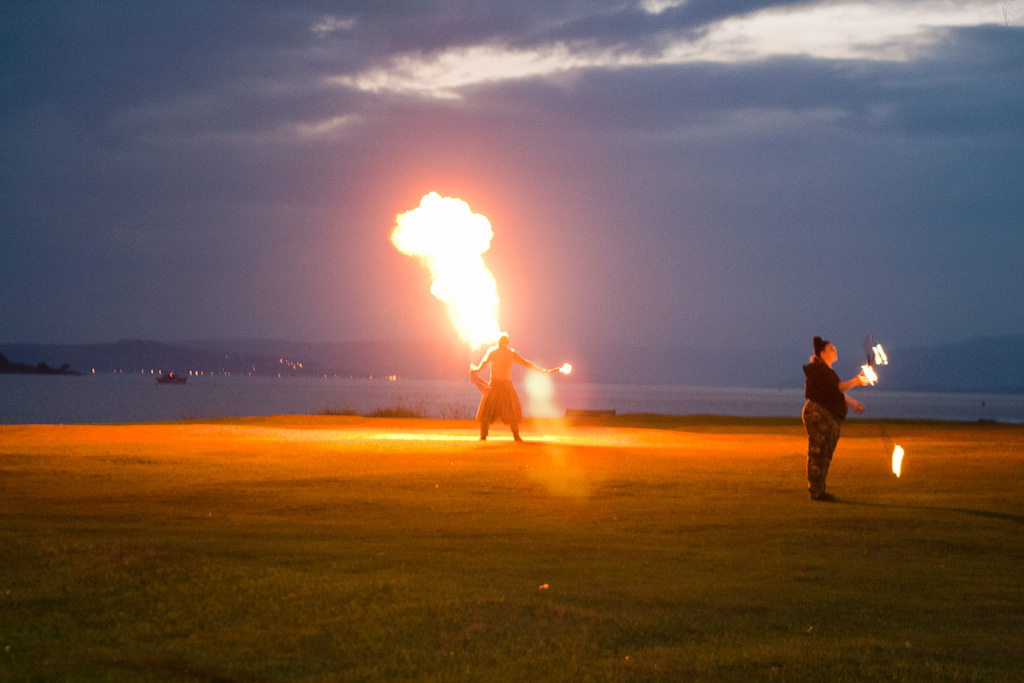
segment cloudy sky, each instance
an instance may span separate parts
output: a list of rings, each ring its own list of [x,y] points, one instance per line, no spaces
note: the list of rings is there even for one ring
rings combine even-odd
[[[495,235],[486,259],[499,284],[501,323],[521,344],[606,342],[642,345],[742,348],[807,346],[814,333],[851,345],[870,332],[896,346],[936,344],[1024,330],[1024,0],[816,1],[718,0],[249,2],[176,2],[41,2],[4,4],[0,36],[0,342],[76,342],[140,338],[265,337],[315,341],[454,337],[442,305],[430,296],[427,272],[388,241],[397,214],[413,209],[428,191],[461,198],[491,221]]]

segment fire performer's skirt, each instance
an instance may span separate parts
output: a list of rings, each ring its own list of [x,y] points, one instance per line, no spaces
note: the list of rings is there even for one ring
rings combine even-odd
[[[511,380],[491,380],[489,389],[481,400],[476,417],[478,421],[487,423],[500,422],[512,425],[521,421],[522,417],[521,403]]]

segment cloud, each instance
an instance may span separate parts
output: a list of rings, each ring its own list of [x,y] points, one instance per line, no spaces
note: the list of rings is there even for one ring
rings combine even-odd
[[[989,2],[953,3],[927,0],[919,2],[905,2],[824,4],[765,10],[716,22],[696,44],[680,41],[667,50],[662,61],[687,61],[691,59],[732,62],[751,61],[780,56],[801,56],[819,59],[854,59],[874,61],[907,61],[923,54],[929,48],[941,40],[948,28],[994,24],[997,18]]]
[[[611,45],[600,44],[595,40],[558,40],[523,49],[500,43],[451,47],[432,54],[411,53],[395,57],[385,66],[329,78],[330,83],[373,93],[388,92],[457,99],[461,88],[521,79],[552,76],[579,69],[619,69],[699,63],[747,63],[782,57],[799,57],[823,60],[909,61],[924,55],[944,38],[951,28],[1000,23],[1002,17],[987,0],[959,3],[938,0],[920,0],[916,2],[854,2],[772,7],[714,21],[700,30],[670,31],[657,37],[661,47],[654,49],[639,46],[639,39]],[[661,11],[680,3],[648,2],[643,5],[646,11]]]
[[[1024,4],[1019,0],[1007,0],[1001,4],[1001,9],[1003,17],[1003,21],[1006,26],[1015,26],[1019,27],[1024,26]]]
[[[660,14],[670,9],[673,9],[685,5],[688,0],[642,0],[640,4],[641,9],[650,14]]]
[[[340,18],[332,16],[327,16],[322,19],[313,26],[311,30],[316,34],[329,34],[341,31],[349,31],[355,28],[357,21],[353,18]]]
[[[415,55],[399,56],[386,68],[368,70],[351,76],[345,75],[330,78],[327,82],[376,93],[386,92],[417,93],[442,98],[459,98],[458,89],[468,86],[540,76],[547,76],[577,68],[591,68],[597,66],[611,66],[615,60],[605,51],[590,52],[561,43],[556,43],[529,50],[516,50],[500,45],[485,45],[449,50],[428,58]]]
[[[775,136],[834,126],[848,119],[848,113],[834,108],[822,107],[799,110],[777,107],[752,107],[744,109],[734,109],[722,112],[716,112],[714,116],[706,116],[657,137],[658,141],[664,143],[690,142],[703,144],[727,141],[734,143],[742,139],[759,138],[766,136]]]
[[[294,129],[300,138],[312,140],[335,138],[347,129],[356,121],[358,117],[341,115],[321,120],[294,124]]]

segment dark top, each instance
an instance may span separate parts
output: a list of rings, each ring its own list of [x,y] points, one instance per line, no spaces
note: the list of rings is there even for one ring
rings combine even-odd
[[[839,388],[840,380],[837,374],[824,362],[820,360],[816,360],[802,367],[805,374],[805,398],[820,404],[827,409],[840,421],[846,419],[848,408],[844,394]]]

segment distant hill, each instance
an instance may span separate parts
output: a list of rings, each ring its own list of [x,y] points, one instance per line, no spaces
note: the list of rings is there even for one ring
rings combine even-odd
[[[63,364],[58,368],[52,368],[46,362],[41,362],[34,365],[11,361],[4,355],[0,353],[0,374],[59,374],[70,375],[81,374],[74,371],[67,363]]]
[[[198,373],[244,375],[311,374],[321,368],[299,368],[296,362],[289,358],[263,356],[219,350],[211,351],[145,340],[122,340],[114,343],[75,345],[19,344],[0,344],[0,351],[10,356],[36,362],[54,363],[61,359],[84,372],[110,373],[116,371],[137,374],[171,372],[186,375],[191,371]]]
[[[463,345],[384,341],[320,343],[261,339],[183,340],[172,344],[142,340],[122,340],[115,343],[80,345],[0,344],[0,352],[25,364],[67,364],[82,371],[139,373],[162,372],[273,376],[323,376],[362,377],[395,375],[405,379],[465,379],[469,363],[479,359],[480,352],[472,353]],[[799,367],[808,361],[804,350],[719,350],[605,345],[562,349],[530,348],[524,355],[546,366],[570,360],[576,381],[618,384],[800,388],[804,379]],[[1024,334],[981,338],[943,346],[887,349],[892,364],[879,370],[885,390],[999,393],[1024,393]],[[858,363],[847,354],[839,363],[849,373],[855,372]]]
[[[178,342],[181,346],[208,351],[225,352],[269,358],[276,362],[281,358],[302,362],[315,370],[311,374],[363,377],[396,375],[408,379],[440,379],[465,377],[473,356],[463,344],[420,343],[396,341],[307,342],[288,340],[251,339],[215,340],[190,340]]]

